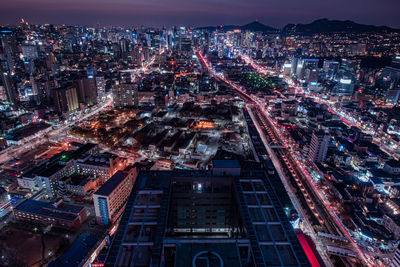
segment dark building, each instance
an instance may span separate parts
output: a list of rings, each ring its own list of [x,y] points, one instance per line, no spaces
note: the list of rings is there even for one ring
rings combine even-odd
[[[139,102],[138,97],[138,88],[136,84],[128,83],[119,83],[119,82],[112,86],[113,97],[114,107],[119,107],[117,108],[126,107],[137,107]]]
[[[16,220],[32,222],[44,225],[52,224],[57,227],[61,228],[70,229],[75,229],[79,228],[86,219],[87,215],[86,208],[74,205],[63,203],[63,200],[53,203],[35,200],[31,199],[27,199],[16,206],[13,210],[14,216]]]
[[[18,96],[17,90],[14,82],[10,73],[11,72],[4,72],[0,75],[2,75],[2,81],[4,92],[5,97],[8,102],[12,104],[16,104]]]
[[[54,104],[57,112],[61,113],[66,112],[71,112],[75,111],[79,109],[79,105],[78,100],[76,89],[74,86],[67,86],[53,90],[54,94]]]
[[[249,177],[213,176],[208,172],[192,171],[142,171],[138,176],[108,253],[105,266],[262,266],[310,266],[293,229],[287,218],[275,193],[264,172],[255,173]]]
[[[78,79],[75,81],[77,90],[77,94],[79,102],[89,106],[93,105],[97,103],[97,90],[96,81],[93,77],[91,78],[82,78]]]

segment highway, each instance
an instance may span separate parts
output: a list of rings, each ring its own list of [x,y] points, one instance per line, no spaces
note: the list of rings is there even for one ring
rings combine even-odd
[[[317,245],[317,250],[323,259],[326,266],[333,266],[326,251],[323,246],[321,238],[319,238],[314,228],[318,227],[320,231],[327,231],[317,212],[311,198],[307,192],[305,192],[305,187],[300,182],[292,167],[289,167],[287,162],[282,161],[284,156],[281,149],[271,140],[275,139],[270,130],[265,125],[259,111],[255,105],[247,104],[246,108],[249,114],[246,119],[248,125],[254,124],[254,130],[256,134],[253,133],[251,136],[253,143],[260,143],[256,138],[259,137],[262,147],[258,146],[256,148],[257,154],[269,154],[268,160],[264,157],[259,161],[268,161],[272,162],[278,174],[278,178],[281,182],[281,186],[285,189],[291,202],[299,214],[301,220],[304,225],[302,229],[307,235],[311,236],[314,241]],[[285,197],[281,192],[280,194],[281,198]],[[313,210],[309,206],[314,206]]]
[[[305,97],[313,99],[316,103],[323,104],[327,105],[331,113],[336,115],[340,117],[343,122],[350,127],[354,126],[361,130],[363,133],[368,134],[373,136],[373,142],[380,147],[382,151],[400,161],[400,155],[392,148],[386,143],[392,142],[392,138],[384,132],[380,130],[375,129],[369,125],[358,120],[349,114],[339,109],[335,106],[336,101],[333,102],[323,98],[316,93],[307,90],[299,86],[296,86],[295,82],[289,77],[284,77],[284,81],[295,89],[297,93],[302,95]],[[277,73],[271,70],[262,67],[257,64],[250,58],[244,54],[240,54],[241,59],[248,64],[261,73],[267,75],[277,75]]]
[[[297,184],[303,194],[305,193],[306,202],[319,223],[330,233],[346,237],[359,258],[366,267],[373,264],[365,255],[363,251],[359,247],[338,217],[330,204],[322,194],[308,172],[304,162],[297,160],[287,141],[283,138],[282,134],[276,127],[273,121],[268,114],[261,103],[254,97],[248,94],[244,88],[236,84],[225,77],[222,73],[217,74],[210,64],[199,51],[197,54],[203,66],[216,78],[224,82],[232,88],[249,103],[257,107],[257,113],[259,118],[261,118],[263,126],[267,129],[269,136],[278,148],[286,150],[278,150],[279,165],[276,160],[274,166],[278,169],[283,166],[288,176],[294,178],[296,182],[293,185]],[[264,135],[263,131],[259,127],[260,135]],[[285,176],[280,177],[285,184]],[[297,202],[296,198],[293,202]]]

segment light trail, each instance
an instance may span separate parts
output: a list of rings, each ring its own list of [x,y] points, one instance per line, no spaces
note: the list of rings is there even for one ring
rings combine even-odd
[[[112,104],[112,97],[108,97],[104,103],[98,104],[100,105],[93,110],[86,114],[82,114],[74,121],[69,122],[65,121],[63,124],[59,124],[57,129],[53,129],[50,127],[47,129],[28,137],[24,143],[17,146],[11,146],[5,150],[0,153],[0,165],[23,153],[27,150],[46,142],[47,138],[42,137],[47,134],[49,138],[56,137],[62,133],[67,131],[70,127],[76,124],[86,120],[99,112],[103,110]],[[148,60],[144,62],[142,67],[134,70],[127,70],[135,73],[135,79],[137,74],[142,72],[145,73],[149,70],[150,66],[155,62],[156,54]],[[164,49],[159,52],[159,54],[163,54],[165,51]]]
[[[296,160],[296,162],[300,164],[302,172],[308,180],[312,186],[316,194],[324,205],[336,224],[343,232],[350,242],[362,261],[364,262],[366,266],[372,266],[373,264],[365,255],[361,250],[348,232],[342,224],[342,222],[337,218],[335,213],[331,206],[321,194],[319,191],[312,178],[310,177],[305,168],[300,162]],[[208,61],[203,56],[199,50],[198,55],[200,59],[204,65],[212,75],[224,82],[230,86],[237,91],[245,96],[258,106],[264,115],[271,123],[276,133],[280,133],[278,132],[274,124],[261,103],[256,99],[247,93],[244,88],[235,84],[231,81],[225,78],[223,74],[217,74]],[[289,148],[287,142],[281,139],[281,140],[286,148]],[[262,70],[267,71],[263,67]]]
[[[312,99],[319,104],[324,104],[328,106],[328,110],[332,113],[336,115],[347,125],[356,127],[366,134],[374,135],[373,142],[381,147],[384,152],[398,160],[400,160],[400,156],[388,145],[385,142],[382,138],[377,137],[378,133],[369,125],[358,120],[352,116],[344,113],[344,112],[339,110],[328,101],[309,93],[301,87],[295,85],[293,81],[288,78],[284,78],[285,82],[294,87],[297,93],[301,94],[306,97]],[[277,74],[273,71],[265,68],[258,65],[249,57],[240,53],[241,59],[261,73],[267,75],[275,75]],[[387,137],[389,143],[393,142],[391,137]]]

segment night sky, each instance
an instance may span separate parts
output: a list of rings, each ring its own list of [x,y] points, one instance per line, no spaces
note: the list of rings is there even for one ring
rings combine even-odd
[[[0,0],[0,24],[16,24],[22,17],[33,23],[78,24],[93,25],[99,23],[103,25],[131,25],[160,26],[181,25],[200,26],[226,24],[232,24],[241,25],[257,19],[261,22],[274,27],[281,27],[288,23],[308,23],[318,18],[341,19],[347,19],[366,24],[385,25],[400,29],[400,0]]]

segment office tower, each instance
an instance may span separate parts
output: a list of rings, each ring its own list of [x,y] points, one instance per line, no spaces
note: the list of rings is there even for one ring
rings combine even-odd
[[[138,175],[134,188],[128,200],[107,256],[105,266],[252,266],[310,266],[305,254],[286,216],[273,188],[266,178],[264,172],[244,177],[222,176],[211,176],[210,172],[194,171],[141,171]]]
[[[99,224],[108,225],[115,223],[116,219],[117,221],[124,210],[124,208],[127,200],[131,192],[134,183],[136,178],[136,169],[132,169],[128,171],[118,171],[104,184],[93,194],[93,201],[95,209],[96,219]]]
[[[330,136],[325,133],[324,131],[321,130],[317,131],[313,131],[311,141],[309,147],[309,153],[308,153],[310,158],[313,162],[320,163],[324,161],[326,157],[327,152],[330,139]]]
[[[16,104],[18,97],[18,95],[16,87],[13,79],[10,73],[11,72],[4,72],[0,75],[2,75],[2,80],[4,91],[6,98],[7,101],[12,104]]]
[[[104,94],[105,92],[106,86],[106,82],[104,78],[105,77],[101,75],[97,75],[95,78],[97,93],[97,95]]]
[[[291,74],[297,75],[297,67],[299,63],[299,58],[293,56],[291,60]]]
[[[54,98],[53,96],[55,107],[57,112],[62,113],[67,112],[71,112],[75,111],[79,109],[79,105],[76,88],[73,86],[63,86],[65,87],[58,88],[54,90],[53,89]]]
[[[97,72],[95,67],[92,65],[93,66],[88,66],[86,70],[86,74],[88,79],[92,79],[96,76]]]
[[[292,67],[292,64],[287,62],[285,62],[283,66],[283,75],[288,76],[290,76]]]
[[[55,56],[53,52],[50,52],[50,53],[46,55],[46,68],[51,71],[54,72],[55,72],[56,57]]]
[[[97,92],[96,81],[93,76],[89,76],[92,78],[87,78],[85,77],[77,79],[75,82],[77,90],[78,98],[79,102],[89,106],[93,105],[97,103]]]
[[[305,80],[308,78],[306,74],[308,74],[312,71],[312,70],[316,70],[318,73],[318,64],[319,60],[317,59],[302,59],[300,63],[298,64],[297,65],[297,69],[296,73],[299,79],[304,80]],[[309,70],[309,72],[307,73],[306,70]]]
[[[133,62],[134,62],[139,66],[141,66],[143,61],[142,48],[138,46],[136,46],[131,53],[132,55]]]
[[[121,51],[123,57],[126,57],[128,54],[130,50],[130,44],[129,40],[125,39],[123,39],[119,41],[119,43]]]
[[[318,78],[319,76],[318,69],[306,69],[306,81],[310,90],[315,90],[318,83]]]
[[[0,43],[3,49],[4,58],[5,58],[7,64],[6,66],[8,71],[14,72],[16,67],[16,63],[18,59],[17,57],[18,51],[18,45],[14,31],[6,28],[4,28],[0,30]]]
[[[326,78],[331,80],[335,78],[337,73],[339,69],[339,62],[332,60],[325,60],[323,66],[323,70],[326,76]]]
[[[23,56],[26,61],[33,60],[38,58],[38,50],[36,46],[34,45],[29,44],[25,44],[21,46]]]
[[[187,37],[181,37],[180,40],[180,51],[185,53],[189,53],[191,50],[191,39]]]
[[[207,55],[209,51],[210,41],[210,34],[209,32],[205,32],[204,35],[204,41],[203,54],[206,55]]]
[[[347,77],[344,77],[340,78],[338,83],[334,88],[332,94],[334,95],[343,96],[347,96],[351,97],[353,93],[354,89],[354,82],[352,78]]]
[[[113,97],[114,107],[137,107],[138,105],[138,88],[136,84],[128,83],[123,83],[117,82],[116,84],[112,86]]]

